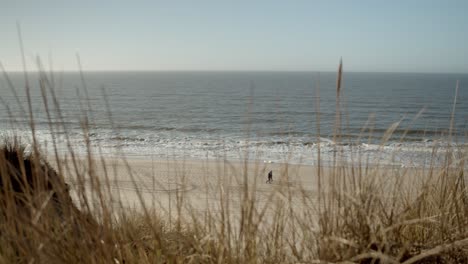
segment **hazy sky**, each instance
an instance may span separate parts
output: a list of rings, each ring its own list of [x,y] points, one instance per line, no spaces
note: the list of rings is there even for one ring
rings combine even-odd
[[[0,0],[0,60],[7,70],[22,70],[16,24],[18,20],[21,25],[29,70],[34,69],[33,58],[38,55],[48,64],[50,53],[55,70],[77,70],[76,53],[80,54],[84,70],[246,70],[335,71],[340,57],[344,60],[346,71],[435,72],[468,72],[468,1],[433,1],[427,0],[381,1],[377,0],[361,1],[315,1],[311,0],[255,1],[194,0],[190,1],[47,1]]]

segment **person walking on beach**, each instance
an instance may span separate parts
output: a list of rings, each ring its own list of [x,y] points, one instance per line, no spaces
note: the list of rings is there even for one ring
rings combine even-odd
[[[268,174],[268,181],[267,179],[266,183],[270,183],[270,185],[273,181],[273,174],[271,170]]]

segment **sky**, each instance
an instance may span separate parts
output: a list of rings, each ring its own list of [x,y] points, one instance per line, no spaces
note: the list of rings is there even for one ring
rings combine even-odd
[[[40,57],[45,65],[59,71],[78,71],[77,54],[85,71],[258,71],[336,71],[339,60],[343,57],[344,71],[365,72],[423,72],[468,73],[468,0],[443,0],[437,1],[425,0],[385,1],[381,0],[337,1],[290,0],[286,1],[243,0],[231,1],[216,0],[170,1],[92,1],[44,0],[40,1],[0,0],[0,62],[7,71],[23,71],[17,25],[20,24],[28,70],[37,70],[36,57]]]

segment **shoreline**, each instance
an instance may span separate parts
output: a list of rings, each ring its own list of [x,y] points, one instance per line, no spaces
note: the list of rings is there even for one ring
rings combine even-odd
[[[262,164],[276,167],[279,166],[286,166],[304,167],[317,168],[316,160],[314,160],[314,165],[306,162],[284,161],[275,161],[256,158],[244,159],[227,158],[227,159],[210,158],[182,157],[167,156],[167,158],[162,158],[158,156],[152,155],[124,154],[106,154],[92,153],[92,157],[94,161],[106,160],[107,161],[121,161],[125,160],[131,163],[138,162],[165,162],[174,163],[178,162],[201,163],[210,163],[212,164],[227,163],[239,165],[248,164]],[[341,157],[337,158],[336,161],[322,159],[320,163],[320,167],[330,169],[338,167],[353,168],[371,168],[394,169],[411,169],[415,170],[434,169],[440,169],[444,167],[444,164],[440,165],[435,163],[406,165],[399,162],[393,162],[377,161],[373,162],[369,159],[364,159],[369,157],[369,153],[361,153],[364,157],[359,164],[357,154],[352,163],[349,159],[345,159]],[[85,161],[89,158],[86,153],[74,153],[77,161]],[[49,161],[55,160],[54,153],[48,153],[47,157]],[[64,155],[60,153],[60,160],[62,160]],[[439,154],[442,159],[445,154]],[[468,171],[468,162],[465,167]]]

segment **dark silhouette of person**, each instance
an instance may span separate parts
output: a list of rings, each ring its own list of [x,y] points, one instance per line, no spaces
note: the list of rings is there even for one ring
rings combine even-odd
[[[271,183],[270,184],[273,182],[273,174],[271,170],[268,174],[268,178],[267,183]]]

